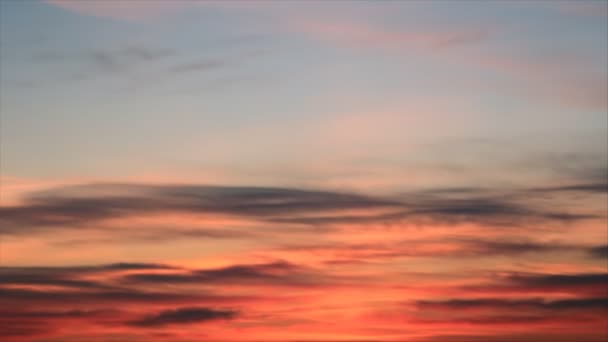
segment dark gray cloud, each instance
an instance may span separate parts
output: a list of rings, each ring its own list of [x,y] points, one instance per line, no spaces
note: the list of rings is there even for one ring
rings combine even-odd
[[[425,300],[415,302],[420,323],[432,324],[436,323],[484,325],[482,324],[497,325],[504,324],[521,326],[540,323],[544,324],[548,323],[553,325],[562,322],[569,324],[584,324],[597,327],[605,326],[604,315],[608,314],[608,298],[604,292],[601,296],[569,298],[507,298],[503,297],[485,298],[464,298],[441,300]]]
[[[509,309],[521,310],[540,309],[554,310],[591,309],[597,309],[608,310],[608,297],[599,297],[597,298],[583,298],[554,300],[532,299],[505,299],[501,298],[467,299],[454,299],[442,301],[420,301],[416,302],[417,307],[421,309],[461,310],[472,309],[492,309],[496,310]]]
[[[66,275],[60,274],[47,274],[34,272],[30,273],[24,272],[16,272],[12,273],[2,272],[0,275],[0,282],[4,284],[21,285],[39,285],[57,286],[79,288],[104,288],[105,286],[94,281],[71,279]]]
[[[68,287],[82,289],[112,289],[112,286],[84,278],[85,276],[97,273],[128,271],[171,270],[176,268],[167,265],[157,264],[133,263],[117,263],[113,264],[88,266],[56,267],[0,267],[0,283],[4,285],[33,285],[38,286],[42,285]]]
[[[261,219],[267,219],[288,214],[319,213],[337,210],[389,208],[399,206],[397,202],[355,194],[280,188],[203,186],[194,185],[160,186],[94,184],[62,189],[34,195],[27,200],[24,205],[0,208],[1,220],[4,232],[16,234],[44,227],[70,226],[82,228],[105,219],[162,212],[217,213],[245,216]]]
[[[265,284],[269,286],[313,286],[327,283],[328,279],[322,274],[297,265],[282,261],[272,262],[273,263],[234,265],[221,268],[211,269],[189,270],[186,272],[167,274],[151,273],[141,273],[125,275],[122,279],[128,283],[143,284],[226,284]]]
[[[533,211],[520,205],[502,199],[490,198],[445,199],[439,198],[437,199],[429,199],[416,204],[413,213],[437,217],[455,217],[470,218],[477,217],[482,218],[486,217],[491,218],[497,218],[526,217],[535,214]]]
[[[200,299],[212,298],[203,295],[199,295],[183,293],[179,293],[137,290],[133,288],[114,289],[87,291],[85,287],[80,291],[67,290],[55,291],[20,288],[0,287],[0,296],[4,298],[3,302],[7,304],[21,306],[27,304],[32,306],[41,305],[64,305],[69,306],[92,305],[118,305],[126,303],[185,303]]]
[[[200,302],[211,303],[228,303],[260,299],[241,295],[221,295],[201,290],[204,286],[212,284],[216,286],[240,284],[261,284],[269,286],[312,286],[326,284],[333,280],[326,277],[320,272],[282,261],[260,264],[237,264],[221,268],[205,269],[186,269],[159,264],[122,263],[88,266],[58,267],[0,267],[0,296],[6,305],[17,305],[22,308],[49,305],[61,307],[72,307],[80,309],[82,305],[105,306],[120,303],[155,303],[159,304]],[[181,290],[179,285],[187,285],[188,291]],[[192,292],[192,285],[200,286],[198,290]],[[168,283],[173,286],[167,288]]]
[[[354,193],[286,188],[232,186],[176,185],[98,184],[87,184],[78,186],[59,188],[32,194],[20,205],[0,208],[0,231],[10,234],[26,234],[34,231],[52,228],[100,228],[104,220],[132,216],[176,212],[192,214],[213,213],[244,217],[267,223],[280,224],[294,224],[319,227],[342,223],[359,224],[430,220],[453,224],[464,222],[509,226],[539,224],[549,222],[569,223],[574,221],[601,218],[598,213],[569,212],[558,207],[536,205],[524,196],[498,192],[490,195],[471,189],[462,190],[455,199],[453,191],[414,193],[397,198],[372,196]],[[227,234],[201,229],[199,235],[193,230],[174,229],[168,226],[166,232],[159,235],[163,238],[200,235],[215,238],[224,238]],[[544,192],[556,193],[581,190],[596,192],[599,188],[594,185],[574,185],[548,189]],[[154,239],[153,232],[149,231],[145,234],[135,234],[133,238]],[[370,213],[363,215],[344,214],[352,209]]]
[[[568,274],[547,274],[525,273],[513,273],[505,275],[498,275],[496,280],[490,283],[471,286],[464,286],[460,288],[465,291],[499,293],[562,293],[566,293],[578,296],[584,295],[590,297],[605,296],[608,285],[608,273],[590,273]]]
[[[428,220],[451,224],[466,223],[466,222],[499,226],[515,226],[535,224],[550,222],[567,223],[581,220],[596,219],[601,217],[595,214],[555,211],[539,208],[532,204],[522,200],[507,198],[476,197],[456,199],[452,198],[436,197],[431,198],[413,195],[408,197],[417,197],[416,200],[404,199],[401,203],[401,208],[392,212],[364,216],[358,215],[313,215],[271,218],[272,222],[314,225],[323,225],[345,223],[357,224],[374,223],[388,223],[402,221],[408,221],[415,222]]]
[[[42,310],[19,311],[8,311],[0,310],[0,317],[25,318],[41,318],[45,319],[60,318],[70,318],[93,317],[111,314],[115,314],[116,310],[70,310],[52,311],[48,310],[40,311]]]
[[[192,324],[218,320],[229,320],[234,318],[238,315],[236,311],[228,310],[224,310],[202,307],[187,307],[162,311],[158,313],[144,317],[129,323],[130,325],[142,327],[160,327],[172,324]]]
[[[313,255],[327,251],[340,256],[335,260],[329,260],[327,264],[346,264],[363,263],[372,261],[385,260],[393,258],[415,258],[420,257],[425,258],[429,257],[442,258],[473,258],[498,256],[521,257],[525,254],[563,252],[573,251],[578,252],[586,252],[589,247],[551,242],[543,242],[528,240],[498,240],[478,239],[449,236],[441,239],[440,243],[448,248],[437,248],[438,239],[408,240],[402,240],[380,243],[335,244],[331,243],[308,244],[302,243],[285,244],[276,248],[277,252],[291,252],[296,251]]]
[[[55,330],[46,324],[44,324],[37,320],[23,319],[18,320],[14,319],[8,320],[0,319],[0,337],[5,340],[12,341],[22,341],[26,338],[33,336],[45,334]]]
[[[194,303],[202,305],[231,305],[263,300],[263,297],[238,294],[218,294],[204,288],[204,284],[196,288],[165,287],[161,284],[127,284],[120,279],[126,274],[154,271],[161,272],[182,272],[181,268],[158,264],[134,263],[118,263],[105,265],[61,267],[0,267],[0,339],[16,339],[53,334],[68,327],[74,327],[87,324],[126,325],[149,327],[202,322],[223,319],[234,319],[237,315],[237,311],[190,307],[164,311],[143,317],[128,310],[137,307],[139,312],[156,311],[160,307],[191,305]],[[253,277],[257,275],[243,270],[238,266],[209,271],[217,276],[217,285],[222,286],[239,277]],[[258,266],[268,272],[290,267],[280,263],[270,263]],[[265,281],[272,282],[271,278],[267,277]]]
[[[547,222],[570,222],[580,220],[598,218],[597,214],[592,213],[570,212],[555,206],[540,205],[533,200],[530,195],[531,189],[512,189],[508,190],[494,189],[470,189],[460,192],[454,197],[454,193],[441,195],[424,193],[404,198],[411,209],[410,214],[415,214],[430,217],[437,220],[452,222],[466,221],[499,225],[516,225]],[[559,203],[559,195],[548,199]]]
[[[498,241],[476,240],[464,240],[465,245],[469,246],[473,254],[480,255],[518,255],[524,253],[532,253],[553,252],[575,250],[582,248],[577,246],[555,243],[546,243],[531,241]]]
[[[608,183],[591,183],[589,184],[580,184],[570,185],[555,187],[551,187],[532,189],[532,191],[545,192],[576,192],[599,193],[604,193],[608,192]]]
[[[120,281],[125,274],[131,274],[141,272],[147,272],[151,270],[169,272],[184,272],[181,268],[157,264],[125,263],[104,265],[64,267],[0,267],[0,296],[4,305],[8,307],[12,305],[21,308],[37,308],[44,304],[53,307],[71,307],[79,309],[83,306],[103,306],[130,303],[144,304],[149,303],[189,303],[196,301],[215,303],[220,302],[229,302],[252,299],[245,296],[226,296],[200,291],[192,292],[172,289],[166,290],[161,287],[142,288]]]
[[[118,311],[114,310],[40,310],[41,309],[25,310],[19,306],[12,308],[4,308],[0,309],[0,337],[4,339],[17,338],[24,338],[49,333],[57,329],[57,325],[64,325],[69,321],[76,321],[80,323],[88,320],[100,322],[102,320],[110,320],[117,317]]]
[[[589,248],[588,251],[591,256],[602,259],[608,259],[608,245],[602,245],[604,246],[600,246]]]
[[[531,332],[515,334],[508,334],[492,335],[472,332],[470,335],[456,335],[440,334],[426,338],[416,339],[412,339],[411,342],[499,342],[571,342],[575,341],[580,342],[606,342],[606,333],[600,330],[595,332],[577,333],[576,334],[565,332],[557,333],[553,331],[544,332]]]
[[[165,227],[146,227],[146,229],[136,230],[99,237],[79,238],[75,238],[63,239],[52,242],[53,245],[66,247],[73,246],[111,244],[120,244],[136,242],[153,243],[165,242],[169,239],[238,239],[251,238],[257,235],[253,232],[249,232],[240,230],[221,229],[207,229],[203,228],[191,229],[172,229]]]
[[[26,266],[6,266],[0,267],[0,275],[11,274],[29,273],[46,274],[63,274],[68,275],[98,273],[106,271],[126,271],[149,270],[163,270],[176,269],[176,267],[168,265],[155,263],[114,263],[110,264],[77,266],[62,266],[56,267],[50,266],[42,267],[34,266],[30,267]]]

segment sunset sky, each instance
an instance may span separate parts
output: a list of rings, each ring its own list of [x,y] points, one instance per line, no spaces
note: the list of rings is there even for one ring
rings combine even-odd
[[[77,342],[242,342],[605,342],[608,333],[608,1],[394,1],[0,0],[0,341]]]

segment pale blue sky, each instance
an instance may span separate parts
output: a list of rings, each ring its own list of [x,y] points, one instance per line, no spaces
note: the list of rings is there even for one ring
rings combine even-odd
[[[365,178],[384,174],[399,175],[405,170],[443,169],[437,165],[465,165],[471,174],[486,173],[487,163],[516,168],[518,163],[543,156],[577,155],[605,165],[606,135],[607,20],[604,1],[481,2],[477,1],[330,2],[278,1],[247,3],[190,1],[168,8],[155,8],[124,17],[124,9],[109,8],[92,16],[66,2],[61,7],[44,1],[6,1],[1,6],[2,173],[6,176],[40,179],[90,178],[105,179],[149,173],[187,174],[189,178],[213,170],[266,183],[341,178],[345,174]],[[456,181],[462,183],[475,181],[469,176]],[[412,186],[395,182],[394,186]]]

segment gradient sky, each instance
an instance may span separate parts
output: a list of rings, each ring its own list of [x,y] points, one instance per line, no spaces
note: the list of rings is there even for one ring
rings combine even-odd
[[[4,341],[53,341],[478,342],[599,342],[608,339],[608,1],[362,1],[0,0],[0,338]]]

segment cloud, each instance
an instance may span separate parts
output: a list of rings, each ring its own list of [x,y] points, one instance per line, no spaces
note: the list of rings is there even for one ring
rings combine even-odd
[[[480,332],[476,334],[475,333],[458,335],[441,334],[425,338],[412,340],[412,342],[443,342],[447,341],[454,342],[570,342],[574,341],[587,342],[604,342],[606,338],[606,334],[601,332],[601,328],[596,332],[585,332],[575,333],[563,332],[557,333],[553,331],[541,332],[524,332],[518,333],[510,331],[502,333],[498,335],[493,335],[488,333],[484,334]],[[559,324],[565,324],[560,322]]]
[[[166,48],[155,48],[140,46],[131,46],[120,49],[108,50],[97,49],[82,57],[101,72],[108,73],[119,73],[139,66],[145,63],[154,62],[171,56],[175,54],[173,50]]]
[[[605,295],[608,284],[608,273],[586,273],[564,274],[511,273],[497,276],[496,281],[488,284],[461,287],[463,291],[474,291],[478,293],[503,294],[529,294],[533,293],[552,294],[559,294],[595,296],[600,296]]]
[[[37,63],[43,62],[48,63],[54,63],[64,61],[79,62],[90,68],[94,69],[99,72],[108,73],[119,73],[139,67],[142,65],[160,61],[175,55],[177,52],[169,48],[138,45],[128,45],[123,47],[113,48],[103,48],[99,47],[89,50],[85,50],[77,53],[61,52],[52,50],[37,52],[32,55],[32,60]]]
[[[239,9],[248,9],[258,7],[265,4],[264,1],[252,1],[248,0],[244,1],[233,0],[229,1],[211,0],[199,1],[183,0],[157,1],[147,2],[144,4],[138,0],[105,1],[101,0],[92,0],[88,1],[74,0],[43,0],[48,4],[53,5],[78,14],[132,22],[139,22],[174,13],[179,11],[201,6],[212,8],[228,9],[232,10]]]
[[[134,0],[112,1],[91,1],[69,0],[45,0],[46,3],[57,6],[61,8],[81,14],[116,19],[120,20],[137,21],[158,16],[165,13],[180,9],[188,5],[189,1],[158,1],[148,2],[143,5],[140,1]]]
[[[590,184],[580,184],[570,185],[558,187],[552,187],[533,189],[533,191],[544,192],[567,192],[600,193],[604,193],[608,192],[608,183],[592,183]]]
[[[179,64],[172,67],[168,70],[174,73],[185,73],[197,71],[205,71],[224,67],[228,64],[227,60],[223,59],[208,59],[192,62]]]
[[[574,211],[572,206],[563,204],[571,200],[570,194],[583,195],[603,195],[606,191],[606,183],[580,183],[576,182],[553,186],[520,188],[516,187],[508,188],[478,188],[472,187],[456,188],[435,188],[411,194],[404,194],[401,199],[412,209],[411,213],[425,214],[438,219],[453,220],[465,220],[484,222],[490,224],[498,224],[515,225],[523,223],[560,222],[565,222],[605,217],[603,213],[593,212],[583,212],[579,209]],[[591,196],[591,200],[596,201]]]
[[[586,297],[582,298],[551,299],[533,298],[474,298],[439,300],[434,301],[428,300],[418,301],[415,305],[417,309],[416,318],[411,321],[421,324],[443,326],[471,326],[481,330],[485,326],[495,329],[501,326],[526,327],[527,331],[541,332],[546,329],[558,325],[564,325],[573,331],[579,330],[596,331],[606,325],[602,315],[608,314],[608,297]]]
[[[233,52],[229,55],[223,56],[185,56],[182,51],[171,48],[133,44],[119,47],[96,47],[73,52],[57,51],[43,51],[33,54],[32,62],[50,64],[55,67],[60,63],[64,63],[67,71],[60,81],[83,81],[99,77],[117,77],[124,81],[127,88],[139,86],[161,81],[165,82],[173,78],[197,72],[210,72],[235,66],[263,53],[262,50]],[[241,36],[226,39],[221,45],[244,44],[250,41],[260,41],[258,36]],[[216,81],[208,85],[212,86],[221,81]],[[239,79],[239,76],[230,76],[234,79]],[[32,83],[32,85],[45,85],[43,84]]]
[[[174,186],[121,184],[123,185],[96,184],[56,189],[30,197],[23,205],[0,208],[5,233],[25,233],[28,228],[36,230],[40,227],[71,227],[88,225],[108,219],[163,212],[177,212],[194,214],[211,213],[223,214],[262,219],[269,219],[275,216],[326,212],[346,210],[388,208],[398,206],[398,203],[362,195],[322,191],[314,191],[284,188],[239,187],[186,185]]]
[[[31,194],[18,204],[0,208],[1,231],[10,234],[24,234],[51,229],[113,229],[106,223],[111,220],[124,219],[169,213],[184,215],[214,214],[277,226],[288,224],[294,224],[329,228],[333,226],[349,224],[353,227],[360,227],[370,223],[431,221],[450,224],[469,223],[500,226],[515,226],[525,224],[549,222],[569,222],[599,218],[598,214],[575,211],[557,210],[546,205],[539,206],[529,199],[532,193],[549,193],[558,201],[561,193],[575,191],[594,193],[600,190],[596,185],[575,185],[552,188],[515,191],[496,190],[488,195],[469,190],[454,197],[454,193],[445,191],[415,192],[399,196],[372,196],[356,193],[289,188],[233,186],[208,186],[192,184],[178,185],[126,184],[89,184],[67,187],[61,187]],[[215,238],[238,237],[239,233],[233,229],[223,232],[191,228],[187,230],[169,226],[165,229],[154,228],[139,232],[124,230],[121,236],[131,236],[135,239],[152,241],[156,238],[187,237],[197,236]]]
[[[255,233],[241,230],[231,229],[214,229],[197,228],[187,229],[173,229],[166,227],[156,228],[158,227],[146,227],[146,229],[138,229],[129,231],[125,231],[118,234],[106,235],[98,237],[68,238],[63,238],[60,240],[52,242],[53,245],[63,247],[69,247],[87,245],[120,244],[136,242],[147,243],[157,243],[165,241],[169,239],[185,239],[189,240],[198,239],[251,239],[257,236]]]
[[[236,65],[251,60],[251,59],[267,52],[265,49],[257,49],[256,50],[244,51],[227,56],[221,57],[202,57],[175,64],[167,69],[168,72],[176,74],[211,71],[212,70],[222,69],[227,67]],[[237,44],[246,44],[252,42],[261,42],[260,36],[254,35],[245,35],[225,40],[223,43],[228,45]]]
[[[473,240],[469,239],[463,241],[464,244],[469,246],[473,254],[480,255],[518,255],[524,253],[533,253],[552,252],[574,250],[581,247],[556,243],[539,242],[531,241],[499,241]]]
[[[4,296],[6,304],[17,305],[49,305],[58,304],[79,306],[80,305],[118,305],[128,303],[138,303],[142,304],[161,303],[185,303],[201,299],[205,299],[206,297],[192,294],[149,291],[142,291],[135,289],[110,289],[98,291],[77,291],[67,290],[53,291],[22,288],[10,288],[0,288],[0,295]]]
[[[167,265],[157,264],[129,263],[117,263],[114,264],[91,266],[55,267],[0,267],[0,282],[5,285],[12,285],[55,286],[82,289],[105,289],[109,290],[117,288],[92,280],[86,279],[86,276],[91,275],[117,272],[128,271],[170,270],[175,268]]]
[[[36,275],[40,278],[23,282],[18,278],[5,277],[0,282],[0,296],[3,300],[4,310],[0,309],[0,324],[10,328],[0,330],[0,336],[6,339],[23,337],[68,338],[66,333],[77,327],[85,332],[81,340],[96,335],[108,337],[108,331],[115,329],[167,333],[188,325],[205,324],[205,332],[214,337],[223,336],[236,326],[255,337],[256,327],[270,325],[305,317],[318,307],[310,302],[321,293],[327,295],[320,300],[340,305],[330,305],[320,311],[334,314],[333,310],[345,310],[339,296],[332,291],[335,285],[348,284],[345,300],[365,306],[379,299],[393,301],[395,305],[402,305],[403,290],[393,288],[396,279],[388,276],[381,282],[363,273],[351,274],[341,266],[337,273],[280,260],[275,262],[234,264],[213,268],[190,268],[151,263],[122,263],[57,267],[0,267],[1,275]],[[563,315],[577,314],[582,322],[590,316],[588,326],[597,327],[599,313],[604,312],[608,299],[601,292],[594,295],[579,291],[581,284],[606,285],[606,275],[581,273],[574,275],[513,274],[501,277],[499,284],[516,285],[526,289],[524,298],[498,297],[501,289],[494,289],[491,297],[437,300],[421,299],[412,301],[415,317],[408,317],[408,324],[421,331],[434,326],[464,324],[495,329],[502,326],[525,324],[530,327],[539,324],[551,325],[560,322],[579,324],[577,320],[562,318]],[[559,296],[543,298],[529,298],[534,287],[546,287],[548,284],[571,287],[573,296]],[[317,318],[295,326],[294,335],[309,327],[322,329],[324,323]],[[283,286],[300,286],[296,292],[275,290]],[[68,284],[53,284],[47,280],[73,280]],[[449,298],[455,293],[471,293],[453,291],[443,293],[442,298]],[[178,337],[172,335],[148,337],[167,340]],[[442,319],[428,318],[426,314],[441,313]],[[383,289],[381,297],[371,295],[373,289]],[[80,285],[77,281],[95,282],[98,286]],[[351,296],[356,293],[370,293],[370,298]],[[222,321],[231,321],[229,328],[223,325]],[[378,322],[365,320],[372,326]],[[480,296],[488,294],[476,290]],[[521,248],[508,246],[507,250]]]
[[[194,292],[178,290],[172,291],[142,289],[128,284],[119,280],[128,275],[151,271],[160,272],[183,272],[182,268],[160,264],[119,263],[106,265],[61,267],[0,267],[0,295],[6,305],[13,304],[23,308],[34,307],[45,305],[79,308],[83,306],[102,307],[110,305],[122,304],[127,305],[135,303],[140,305],[149,304],[187,303],[195,301],[203,301],[211,303],[248,300],[246,296],[232,296],[228,297],[207,292],[198,291]]]
[[[481,257],[511,257],[524,258],[530,255],[548,253],[571,252],[569,251],[586,252],[588,247],[579,245],[517,239],[492,240],[481,237],[477,238],[467,237],[447,236],[440,239],[390,239],[379,242],[359,243],[343,243],[339,244],[331,243],[309,244],[292,243],[277,247],[271,250],[272,255],[280,255],[298,258],[316,258],[327,264],[357,264],[369,262],[389,262],[394,259],[407,258],[443,258],[451,260],[458,258],[463,261]]]
[[[319,272],[314,272],[303,267],[283,261],[270,262],[272,263],[234,265],[213,269],[188,270],[187,272],[167,274],[149,273],[142,273],[132,274],[124,276],[123,280],[128,283],[141,284],[260,284],[268,286],[316,286],[329,283],[329,278]]]
[[[426,309],[459,310],[478,309],[487,309],[496,310],[509,309],[520,310],[543,309],[552,310],[591,309],[589,310],[597,309],[608,310],[608,298],[601,297],[597,298],[583,298],[554,300],[532,299],[504,299],[500,298],[466,299],[454,299],[443,301],[420,301],[415,304],[419,307],[417,308]]]
[[[473,197],[457,199],[444,197],[425,198],[420,197],[413,201],[404,200],[404,211],[380,215],[370,219],[380,222],[384,221],[409,219],[413,221],[420,219],[429,219],[433,221],[453,224],[471,222],[490,225],[513,226],[534,222],[538,223],[547,221],[568,222],[580,220],[597,218],[597,215],[579,213],[557,212],[537,208],[530,203],[498,197]],[[301,219],[304,222],[312,222],[315,218],[309,217]],[[329,222],[336,219],[331,217],[324,221]],[[316,218],[319,223],[323,221],[323,218]],[[344,221],[348,221],[350,217],[343,217]],[[364,217],[360,222],[365,221]]]
[[[297,18],[286,25],[291,29],[307,36],[353,47],[374,48],[381,48],[394,50],[415,48],[426,51],[441,51],[445,49],[483,42],[488,39],[489,30],[480,28],[468,29],[459,28],[441,31],[423,30],[416,31],[412,30],[407,31],[393,30],[361,21],[349,20],[345,18],[341,20],[322,21],[317,18],[315,19]]]
[[[537,275],[528,275],[524,274],[520,275],[513,275],[508,278],[512,282],[526,286],[533,287],[541,287],[550,286],[562,287],[586,285],[608,285],[608,273],[586,273],[584,274],[571,274],[565,275],[559,274]]]
[[[458,217],[488,217],[495,218],[521,216],[529,216],[532,212],[526,208],[513,203],[509,203],[508,201],[495,198],[468,198],[466,199],[441,199],[424,201],[420,201],[414,213],[433,216]]]
[[[590,248],[588,251],[591,256],[602,259],[607,259],[608,257],[608,245],[602,245],[604,246],[599,246]]]
[[[464,188],[439,188],[413,192],[391,197],[393,201],[400,203],[401,207],[394,210],[366,215],[308,215],[301,217],[280,217],[272,220],[276,222],[287,223],[296,223],[314,225],[382,223],[389,222],[430,220],[436,222],[454,224],[471,222],[485,225],[502,226],[516,226],[524,224],[551,222],[571,222],[603,217],[597,213],[567,211],[567,209],[556,210],[559,206],[539,205],[533,200],[540,195],[545,194],[544,200],[554,201],[558,205],[568,193],[601,194],[606,191],[602,184],[593,184],[578,184],[555,187],[520,189],[485,189],[468,187]]]
[[[9,309],[3,308],[0,312],[0,338],[11,340],[22,340],[30,337],[48,335],[57,331],[59,326],[77,322],[78,325],[88,321],[95,321],[99,322],[111,320],[113,317],[117,317],[118,312],[115,310],[40,310],[36,309],[32,310],[24,310],[20,308]]]
[[[218,309],[217,306],[234,305],[242,306],[246,303],[260,303],[277,295],[273,294],[252,295],[250,291],[229,291],[237,283],[245,284],[247,279],[259,279],[258,284],[271,286],[274,281],[297,266],[281,262],[253,265],[235,265],[217,269],[199,270],[207,282],[185,284],[173,283],[131,283],[123,281],[125,276],[148,272],[171,273],[184,272],[184,268],[158,264],[124,263],[62,267],[0,267],[0,296],[2,303],[0,310],[0,339],[12,339],[64,335],[76,326],[85,333],[85,340],[92,333],[123,326],[146,328],[236,319],[239,315],[238,311],[231,309]],[[156,312],[146,316],[145,312]]]
[[[238,315],[236,311],[226,310],[222,310],[200,307],[187,307],[162,311],[156,314],[150,315],[138,320],[133,321],[128,324],[140,327],[156,327],[174,324],[192,324],[218,320],[229,320],[234,318]]]

